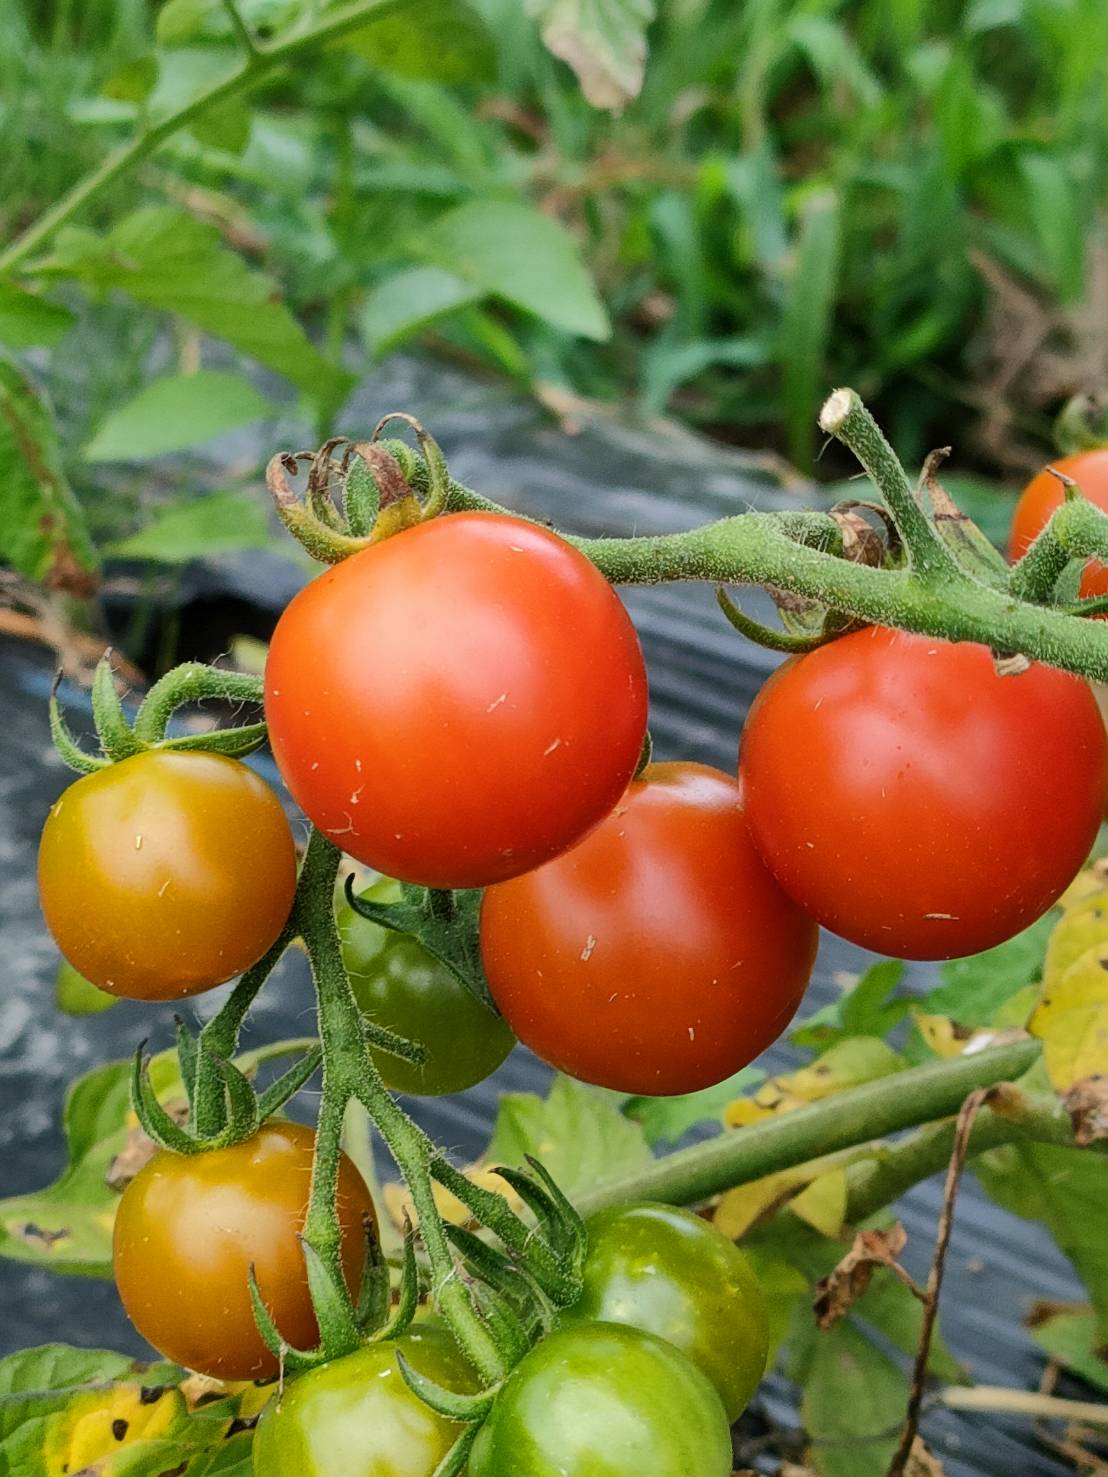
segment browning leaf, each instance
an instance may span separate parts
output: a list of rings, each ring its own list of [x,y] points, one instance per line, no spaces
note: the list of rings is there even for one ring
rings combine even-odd
[[[910,1451],[904,1471],[904,1477],[946,1477],[945,1468],[938,1458],[928,1451],[921,1437],[917,1436]]]
[[[1081,1147],[1086,1147],[1099,1140],[1108,1138],[1108,1076],[1094,1075],[1076,1082],[1062,1101],[1072,1120],[1077,1144]]]
[[[818,1283],[813,1307],[820,1330],[829,1329],[843,1317],[868,1288],[875,1268],[885,1266],[914,1290],[914,1284],[897,1260],[907,1242],[906,1231],[898,1221],[887,1229],[869,1229],[858,1233],[850,1250],[832,1271]]]

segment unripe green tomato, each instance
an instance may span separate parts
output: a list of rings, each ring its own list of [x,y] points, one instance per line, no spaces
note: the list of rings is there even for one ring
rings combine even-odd
[[[764,1375],[768,1352],[768,1318],[762,1289],[743,1252],[710,1224],[687,1210],[656,1203],[632,1203],[601,1211],[588,1221],[589,1244],[580,1299],[562,1317],[567,1324],[594,1320],[628,1325],[655,1334],[680,1349],[715,1385],[731,1422],[743,1411]]]
[[[729,1427],[720,1399],[710,1381],[674,1346],[650,1334],[616,1324],[590,1323],[560,1329],[544,1338],[513,1370],[477,1438],[468,1463],[468,1477],[730,1477],[732,1450]]]
[[[373,1344],[290,1379],[282,1394],[272,1396],[259,1421],[251,1453],[255,1477],[433,1477],[436,1468],[464,1429],[436,1413],[408,1388],[400,1372],[395,1355],[399,1349],[412,1368],[446,1388],[464,1394],[477,1390],[476,1378],[446,1331],[427,1326],[394,1340]]]
[[[415,938],[384,928],[346,905],[339,910],[338,926],[344,960],[359,1007],[370,1020],[426,1047],[427,1059],[419,1065],[377,1050],[370,1051],[387,1087],[415,1095],[439,1095],[457,1093],[483,1080],[504,1061],[516,1040],[506,1023],[478,1000],[443,963],[434,958]],[[362,894],[378,902],[393,902],[401,895],[398,884],[384,878]]]

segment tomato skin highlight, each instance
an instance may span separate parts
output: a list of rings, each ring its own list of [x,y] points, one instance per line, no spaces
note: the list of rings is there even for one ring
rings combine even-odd
[[[576,842],[615,805],[637,763],[645,732],[647,689],[638,637],[617,595],[582,553],[541,527],[502,514],[458,513],[429,520],[372,546],[326,571],[296,596],[280,619],[270,647],[266,670],[266,712],[275,758],[290,790],[313,823],[352,856],[394,878],[440,888],[482,886],[529,870]]]
[[[648,765],[613,812],[583,843],[534,872],[486,890],[480,921],[481,955],[494,999],[518,1038],[548,1063],[584,1081],[631,1093],[662,1095],[692,1092],[721,1081],[755,1058],[781,1034],[799,1006],[816,955],[817,928],[779,889],[752,845],[744,820],[739,786],[731,776],[697,763]]]
[[[532,1349],[511,1373],[476,1441],[468,1465],[469,1477],[730,1477],[732,1451],[729,1428],[719,1397],[709,1380],[679,1350],[648,1333],[614,1324],[594,1323],[556,1330]]]
[[[1044,468],[1026,486],[1016,506],[1009,536],[1009,558],[1014,561],[1021,557],[1045,525],[1051,515],[1064,502],[1064,486],[1050,470]],[[1108,448],[1077,452],[1052,462],[1050,466],[1075,480],[1083,496],[1108,513]],[[1108,565],[1091,558],[1086,564],[1079,587],[1080,599],[1108,595]]]
[[[994,946],[1025,928],[1053,904],[1080,868],[1093,844],[1105,803],[1105,729],[1087,683],[1037,663],[1021,674],[998,677],[988,648],[872,627],[849,635],[783,665],[768,679],[750,710],[741,741],[740,770],[751,833],[782,888],[828,929],[855,943],[893,957],[928,959],[962,957]]]
[[[252,1449],[253,1471],[260,1477],[432,1477],[439,1463],[464,1429],[434,1412],[405,1385],[396,1360],[398,1350],[418,1373],[459,1394],[476,1391],[477,1381],[446,1331],[433,1327],[415,1328],[396,1340],[367,1345],[352,1354],[292,1378],[281,1396],[271,1397],[258,1424]]]
[[[455,975],[412,937],[391,931],[345,906],[338,911],[337,922],[343,957],[357,1003],[368,1019],[426,1047],[427,1058],[420,1065],[372,1048],[370,1052],[387,1086],[398,1092],[435,1096],[463,1091],[488,1077],[505,1059],[516,1041],[505,1022],[475,997]],[[395,883],[387,881],[373,885],[365,894],[378,901],[395,901],[401,891]]]
[[[39,846],[38,875],[41,903],[47,926],[68,962],[92,983],[111,994],[146,1000],[167,1000],[199,993],[229,979],[255,963],[276,940],[288,917],[296,885],[295,847],[289,823],[273,790],[247,766],[219,754],[150,750],[76,780],[56,802],[47,819]]]
[[[652,1333],[679,1348],[711,1381],[720,1396],[729,1422],[742,1413],[765,1373],[768,1351],[768,1316],[762,1288],[742,1251],[707,1221],[684,1209],[641,1201],[612,1207],[593,1215],[587,1223],[589,1238],[581,1298],[562,1316],[563,1321],[620,1323]]]
[[[116,1213],[113,1254],[114,1275],[123,1304],[136,1329],[164,1356],[195,1371],[229,1380],[261,1379],[278,1373],[278,1362],[266,1347],[256,1327],[248,1290],[248,1270],[253,1263],[261,1294],[280,1332],[292,1346],[311,1348],[319,1338],[298,1234],[302,1229],[308,1203],[314,1136],[305,1126],[274,1120],[264,1125],[254,1137],[236,1146],[185,1156],[160,1151],[125,1188]],[[351,1160],[342,1156],[337,1200],[342,1234],[342,1262],[348,1285],[356,1292],[365,1259],[364,1218],[377,1222],[370,1193]]]

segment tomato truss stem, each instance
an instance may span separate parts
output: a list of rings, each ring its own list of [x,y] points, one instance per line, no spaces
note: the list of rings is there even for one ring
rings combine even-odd
[[[719,586],[753,583],[816,601],[845,617],[947,639],[979,642],[1005,654],[1020,654],[1095,680],[1108,681],[1108,628],[1050,603],[1058,576],[1069,559],[1096,554],[1108,561],[1108,516],[1083,499],[1072,499],[1057,511],[1024,560],[1014,567],[1007,589],[986,581],[957,557],[966,537],[947,545],[885,438],[855,392],[837,390],[824,409],[821,424],[856,454],[876,487],[904,545],[908,559],[905,568],[874,567],[841,557],[841,531],[830,515],[816,511],[748,512],[680,533],[628,538],[563,536],[587,555],[612,583],[649,585],[675,581],[707,581]],[[447,509],[504,512],[499,505],[451,480]],[[428,476],[417,469],[411,478],[417,490]]]

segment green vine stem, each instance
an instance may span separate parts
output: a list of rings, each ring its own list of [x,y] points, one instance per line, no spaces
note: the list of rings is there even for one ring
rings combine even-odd
[[[410,1192],[430,1266],[434,1301],[468,1357],[485,1378],[494,1382],[504,1375],[505,1365],[493,1336],[478,1314],[470,1290],[459,1277],[444,1227],[435,1202],[430,1167],[438,1150],[400,1108],[385,1087],[365,1046],[360,1014],[343,963],[333,908],[334,889],[342,853],[314,829],[303,864],[294,915],[295,928],[306,946],[317,993],[323,1061],[323,1080],[319,1133],[305,1235],[330,1268],[341,1277],[335,1191],[343,1115],[351,1097],[361,1101],[385,1141]]]
[[[1108,561],[1108,516],[1080,498],[1059,509],[1031,552],[1044,543],[1029,572],[1016,565],[1007,591],[983,582],[958,563],[914,495],[902,466],[855,392],[840,389],[826,403],[820,424],[854,452],[882,497],[907,550],[907,567],[891,570],[848,561],[833,552],[841,531],[827,514],[747,512],[681,533],[641,537],[568,538],[614,583],[650,585],[673,581],[707,581],[717,586],[759,584],[809,598],[849,617],[947,639],[976,641],[1003,653],[1019,653],[1092,679],[1108,681],[1108,626],[1079,618],[1059,608],[1029,601],[1050,599],[1052,580],[1034,575],[1054,541],[1063,540],[1069,557],[1096,554]],[[504,512],[503,507],[451,480],[446,497],[448,509]]]
[[[1018,1078],[1036,1062],[1042,1048],[1037,1041],[1026,1040],[911,1068],[784,1114],[715,1137],[660,1159],[630,1175],[606,1182],[576,1199],[576,1208],[584,1215],[627,1200],[654,1199],[677,1204],[696,1204],[732,1187],[893,1133],[954,1115],[969,1091]]]
[[[402,7],[404,0],[358,0],[341,8],[313,18],[309,26],[265,46],[235,28],[246,54],[228,74],[156,124],[148,126],[107,157],[0,254],[0,273],[9,273],[118,178],[156,151],[164,142],[210,109],[244,92],[278,70],[286,68],[365,25]]]

